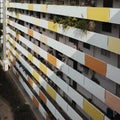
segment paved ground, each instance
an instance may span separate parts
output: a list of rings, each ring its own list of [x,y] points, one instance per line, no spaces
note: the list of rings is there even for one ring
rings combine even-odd
[[[13,115],[10,107],[7,101],[0,96],[0,120],[13,120]]]

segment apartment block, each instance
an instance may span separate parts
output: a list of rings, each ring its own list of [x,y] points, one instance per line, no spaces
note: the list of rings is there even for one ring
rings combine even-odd
[[[115,120],[120,120],[120,0],[8,0],[7,3],[7,41],[6,45],[7,49],[6,53],[9,60],[10,69],[16,76],[32,100],[36,107],[42,114],[45,120]]]

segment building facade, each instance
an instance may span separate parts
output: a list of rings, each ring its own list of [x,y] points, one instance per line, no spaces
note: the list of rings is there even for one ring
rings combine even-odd
[[[7,49],[6,53],[9,60],[10,70],[14,72],[16,76],[23,86],[37,108],[42,114],[45,120],[107,120],[115,119],[114,120],[120,119],[120,49],[120,0],[11,0],[7,2],[7,43],[6,45]]]

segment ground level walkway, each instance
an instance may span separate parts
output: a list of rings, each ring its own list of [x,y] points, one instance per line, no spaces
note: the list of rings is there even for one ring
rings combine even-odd
[[[11,81],[13,81],[13,83],[18,89],[22,96],[25,100],[27,104],[30,104],[28,105],[32,108],[31,109],[37,120],[44,120],[43,116],[41,114],[37,108],[35,106],[30,98],[25,90],[21,84],[18,80],[18,78],[16,78],[16,77],[12,71],[8,71],[7,73],[6,71],[6,74]],[[11,119],[10,118],[10,120],[11,120]]]
[[[11,110],[11,108],[6,100],[0,96],[0,120],[15,120],[13,118],[13,114]]]

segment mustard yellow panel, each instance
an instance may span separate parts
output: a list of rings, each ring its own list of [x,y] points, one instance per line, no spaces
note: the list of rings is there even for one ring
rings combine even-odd
[[[10,46],[10,51],[13,52],[13,48],[11,47]]]
[[[8,59],[10,59],[11,54],[9,50],[8,55]]]
[[[33,6],[34,8],[33,4],[28,4],[28,10],[33,10]]]
[[[93,120],[104,120],[104,114],[102,113],[90,103],[86,100],[84,100],[84,106],[83,107],[85,108],[83,108],[85,112],[89,115],[90,115]]]
[[[100,21],[108,22],[110,17],[109,15],[110,9],[108,8],[100,8],[92,7],[88,7],[87,10],[87,19],[95,20]]]
[[[33,73],[34,78],[39,82],[40,78],[39,74],[34,70]]]
[[[44,64],[40,63],[40,70],[45,74],[47,74],[47,68]]]
[[[16,41],[13,41],[13,45],[16,46]]]
[[[31,61],[33,61],[33,55],[30,53],[28,53],[28,59]]]
[[[54,89],[49,85],[47,83],[46,90],[51,97],[55,100],[56,100],[56,93]]]
[[[120,39],[112,37],[109,37],[108,44],[108,50],[115,53],[120,54]]]
[[[7,39],[9,42],[10,40],[10,36],[8,34]]]
[[[40,12],[47,12],[48,6],[49,5],[40,5]]]
[[[19,15],[20,17],[19,13],[16,13],[16,18],[19,19]]]
[[[16,54],[16,58],[19,59],[20,56],[17,52]]]
[[[50,21],[48,23],[48,29],[53,31],[56,32],[58,31],[58,24]]]

